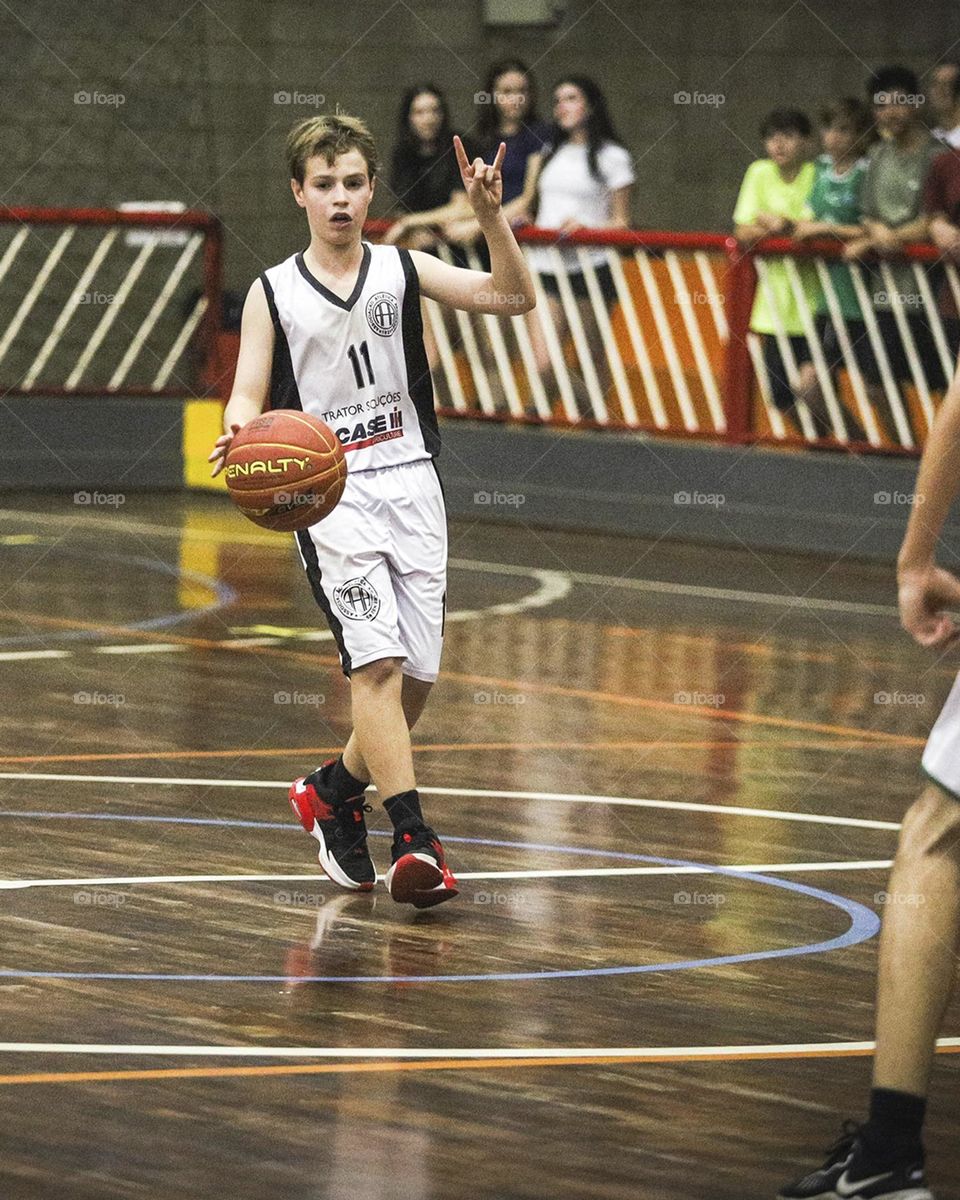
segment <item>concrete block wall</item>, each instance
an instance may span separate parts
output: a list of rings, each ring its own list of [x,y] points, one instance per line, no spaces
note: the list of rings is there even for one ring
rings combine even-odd
[[[275,93],[302,93],[366,116],[388,162],[399,93],[408,82],[429,77],[448,91],[456,125],[468,134],[478,115],[473,100],[489,62],[509,52],[534,65],[547,111],[550,85],[566,71],[593,74],[606,86],[617,125],[637,160],[636,224],[666,228],[726,228],[742,172],[759,150],[755,128],[766,109],[787,104],[813,109],[824,96],[861,91],[869,66],[896,59],[924,71],[960,37],[960,9],[954,0],[932,0],[912,6],[889,0],[571,0],[553,29],[485,29],[479,0],[354,0],[349,5],[320,0],[155,0],[147,6],[123,0],[12,0],[0,8],[0,83],[7,101],[0,142],[6,166],[3,204],[114,204],[122,200],[176,199],[215,210],[226,223],[228,285],[243,289],[258,271],[304,243],[302,216],[291,200],[282,160],[283,138],[293,119],[318,111],[314,103],[276,104]],[[677,92],[723,95],[722,105],[674,103]],[[380,212],[390,198],[385,186],[377,199]]]

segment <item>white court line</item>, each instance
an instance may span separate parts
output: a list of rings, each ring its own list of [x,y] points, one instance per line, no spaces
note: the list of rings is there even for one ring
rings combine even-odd
[[[699,866],[661,866],[519,870],[507,871],[457,872],[457,880],[506,880],[580,878],[656,875],[695,875],[739,873],[834,871],[882,869],[892,866],[892,860],[863,860],[844,862],[829,862]],[[278,882],[307,881],[315,884],[330,882],[324,875],[315,873],[290,875],[248,874],[198,874],[176,875],[8,880],[0,879],[0,891],[42,887],[90,887],[116,885],[224,882]]]
[[[421,786],[417,790],[426,795],[461,796],[481,798],[533,800],[567,803],[581,803],[664,809],[679,811],[706,812],[755,818],[894,831],[901,829],[896,822],[730,805],[597,795],[433,787]],[[17,772],[0,772],[0,779],[98,783],[116,783],[241,788],[289,789],[289,781],[229,780],[202,778],[158,777]]]
[[[515,601],[501,603],[474,610],[463,610],[447,613],[446,622],[453,623],[480,620],[492,617],[516,615],[528,610],[546,607],[566,597],[574,585],[566,572],[536,568],[514,568],[509,566],[497,569],[497,564],[468,564],[464,562],[464,569],[488,570],[493,573],[522,576],[535,579],[538,585],[533,591]],[[304,633],[293,639],[266,636],[223,639],[219,644],[225,647],[270,646],[289,640],[320,641],[334,640],[332,632],[321,629]],[[130,644],[125,643],[96,647],[95,652],[105,654],[137,654],[185,651],[190,648],[182,644]],[[76,652],[63,650],[41,650],[0,653],[0,661],[4,660],[69,657]]]
[[[188,647],[181,644],[129,644],[101,646],[95,648],[95,653],[112,654],[152,653],[185,651]]]
[[[8,661],[23,660],[45,658],[63,658],[71,655],[73,651],[59,650],[39,650],[35,651],[26,651],[4,652],[0,653],[0,661]]]
[[[823,599],[796,595],[755,592],[592,573],[556,571],[551,573],[564,576],[572,582],[742,603],[746,602],[783,607],[797,607],[842,613],[899,618],[898,606]],[[198,531],[189,531],[176,526],[120,519],[112,522],[112,528],[176,538],[183,541],[222,542],[268,546],[277,546],[276,540],[239,530],[234,534],[220,536]],[[453,558],[447,565],[453,569],[480,570],[495,574],[533,575],[540,569],[514,564],[487,563],[477,560]],[[30,521],[37,524],[62,527],[62,517],[0,508],[0,520]],[[74,524],[88,525],[92,518],[77,515]]]
[[[557,1060],[584,1057],[624,1058],[657,1057],[681,1059],[737,1056],[752,1057],[794,1057],[800,1055],[832,1055],[873,1051],[876,1045],[873,1040],[817,1043],[707,1046],[584,1047],[432,1048],[370,1048],[282,1046],[268,1047],[255,1046],[122,1044],[29,1042],[0,1042],[0,1052],[10,1053],[265,1058],[299,1058],[425,1060],[456,1058],[482,1060],[538,1058]],[[946,1037],[937,1039],[937,1046],[944,1049],[960,1046],[960,1038]]]

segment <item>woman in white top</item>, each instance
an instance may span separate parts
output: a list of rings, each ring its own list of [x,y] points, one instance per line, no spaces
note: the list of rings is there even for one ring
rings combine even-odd
[[[625,229],[629,227],[630,194],[635,178],[631,158],[614,129],[603,92],[593,80],[583,76],[567,76],[554,87],[552,140],[538,165],[537,184],[538,205],[536,225],[566,234],[585,228]],[[581,252],[593,266],[601,294],[608,305],[617,298],[605,248],[564,246],[531,246],[527,248],[528,265],[539,274],[549,304],[530,313],[529,328],[540,373],[549,372],[551,361],[541,322],[551,320],[562,343],[569,329],[556,276],[558,252],[575,300],[604,392],[610,383],[606,359],[583,272]],[[578,375],[572,380],[576,392],[586,392]],[[594,415],[590,407],[585,415]]]

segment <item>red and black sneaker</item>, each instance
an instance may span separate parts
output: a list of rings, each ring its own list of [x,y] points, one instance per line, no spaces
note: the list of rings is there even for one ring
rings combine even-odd
[[[428,908],[455,897],[459,891],[457,881],[446,863],[442,846],[435,832],[425,825],[396,830],[392,847],[392,865],[385,878],[386,885],[393,899],[400,903],[411,903],[417,908]]]
[[[290,787],[289,798],[292,808],[306,831],[316,838],[320,847],[318,856],[321,867],[331,880],[349,890],[372,891],[377,878],[375,869],[367,849],[367,832],[364,813],[371,811],[371,805],[365,804],[363,795],[350,798],[334,807],[332,803],[332,793],[326,782],[335,759],[331,759],[305,777],[296,780]]]

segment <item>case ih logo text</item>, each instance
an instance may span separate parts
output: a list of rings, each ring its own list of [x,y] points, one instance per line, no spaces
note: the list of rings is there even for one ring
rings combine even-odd
[[[396,408],[388,413],[381,413],[365,422],[360,422],[351,428],[346,426],[338,428],[335,432],[345,452],[364,448],[388,440],[403,436],[402,411]]]

